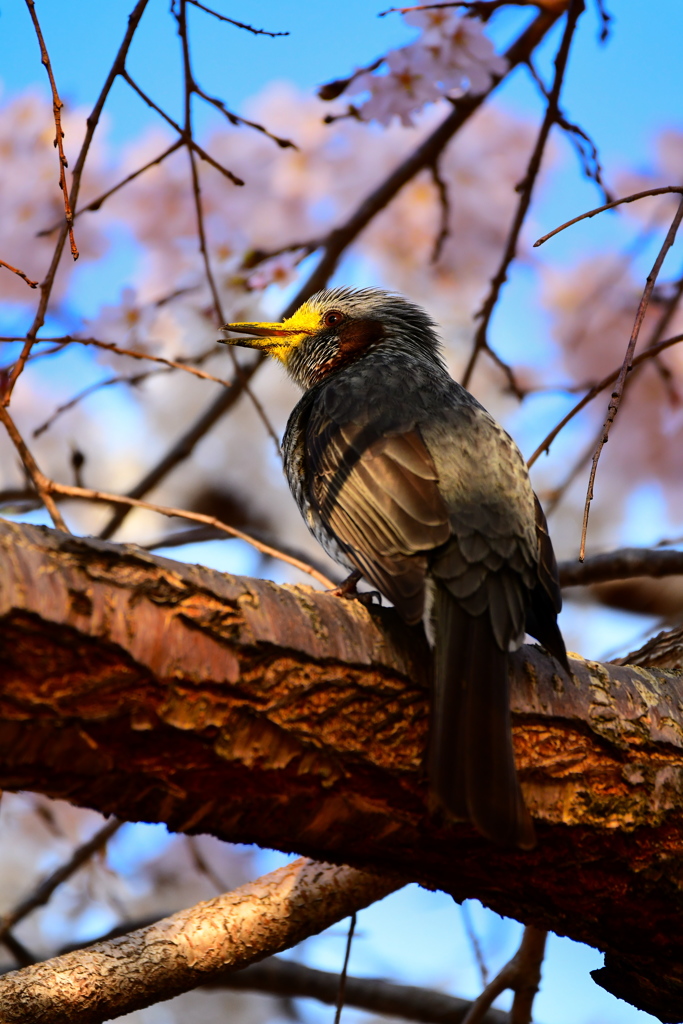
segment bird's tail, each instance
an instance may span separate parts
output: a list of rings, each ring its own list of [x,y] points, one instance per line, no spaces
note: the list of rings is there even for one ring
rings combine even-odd
[[[488,612],[475,617],[465,612],[445,588],[437,584],[433,609],[433,623],[435,634],[435,672],[430,731],[429,772],[431,790],[438,803],[454,817],[471,821],[481,834],[501,844],[528,849],[535,845],[534,828],[523,798],[516,772],[512,742],[509,697],[508,655],[497,646]]]

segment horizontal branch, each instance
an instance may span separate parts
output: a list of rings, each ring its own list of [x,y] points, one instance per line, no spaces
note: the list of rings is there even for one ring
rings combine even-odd
[[[509,851],[484,841],[465,823],[448,824],[429,812],[423,766],[428,718],[429,655],[421,630],[403,626],[393,613],[311,590],[240,578],[152,556],[138,548],[78,538],[35,527],[0,521],[0,788],[37,791],[128,820],[163,821],[174,831],[199,832],[411,878],[463,898],[477,897],[498,912],[607,950],[603,985],[644,1009],[672,1020],[683,1019],[683,895],[677,881],[683,830],[683,682],[668,672],[574,660],[571,680],[538,648],[526,647],[513,659],[512,702],[516,756],[526,799],[534,817],[540,844],[533,852]]]
[[[683,552],[657,549],[627,548],[592,556],[581,562],[577,560],[564,561],[558,565],[562,587],[584,586],[610,581],[644,576],[661,577],[672,575],[683,575]]]
[[[460,1024],[472,1005],[470,1001],[441,992],[374,978],[347,977],[344,994],[344,1005],[364,1010],[371,1013],[415,1021],[421,1024]],[[339,977],[337,973],[318,970],[290,960],[274,956],[235,972],[216,976],[207,987],[246,991],[256,991],[286,998],[312,998],[329,1005],[336,1005],[339,989]],[[508,1024],[508,1013],[491,1008],[481,1019],[483,1024]]]
[[[234,970],[295,944],[401,887],[403,881],[361,871],[301,859],[238,889],[194,906],[137,931],[12,972],[0,978],[0,996],[3,1024],[96,1024],[188,991],[230,968]]]

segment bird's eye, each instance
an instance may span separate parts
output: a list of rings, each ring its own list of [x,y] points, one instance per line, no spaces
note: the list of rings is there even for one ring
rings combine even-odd
[[[339,311],[335,310],[331,310],[324,314],[324,322],[326,326],[330,327],[335,326],[340,323],[343,319],[343,314]]]

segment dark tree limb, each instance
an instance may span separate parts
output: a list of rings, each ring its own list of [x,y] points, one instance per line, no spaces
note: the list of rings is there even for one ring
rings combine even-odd
[[[422,765],[427,731],[429,659],[422,632],[399,624],[391,610],[374,610],[318,592],[234,577],[152,556],[135,547],[110,545],[24,525],[0,522],[0,787],[37,791],[128,820],[164,821],[175,831],[209,832],[227,841],[249,842],[412,879],[462,898],[477,897],[498,912],[606,950],[602,985],[666,1020],[683,1020],[683,896],[678,882],[683,830],[683,683],[672,673],[574,660],[571,680],[538,648],[526,647],[515,657],[512,696],[516,755],[525,794],[536,823],[539,848],[526,853],[499,848],[478,837],[467,824],[448,824],[429,813]]]

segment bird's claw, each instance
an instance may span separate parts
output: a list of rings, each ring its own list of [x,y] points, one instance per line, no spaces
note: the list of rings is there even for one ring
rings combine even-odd
[[[352,599],[357,600],[366,607],[370,607],[375,603],[381,606],[381,596],[378,591],[362,592],[357,591],[357,585],[363,574],[358,570],[354,570],[339,586],[329,591],[328,594],[346,599]]]

